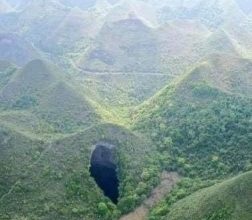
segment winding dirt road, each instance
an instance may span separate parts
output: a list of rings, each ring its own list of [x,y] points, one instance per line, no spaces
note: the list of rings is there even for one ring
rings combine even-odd
[[[155,188],[152,192],[149,198],[148,198],[143,202],[141,206],[140,206],[132,212],[126,215],[121,217],[120,220],[145,220],[148,214],[149,210],[166,196],[172,189],[180,179],[177,173],[173,172],[163,172],[161,175],[161,181],[160,185]]]

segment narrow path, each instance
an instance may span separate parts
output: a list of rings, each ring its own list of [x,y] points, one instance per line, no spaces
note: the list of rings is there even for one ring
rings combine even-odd
[[[161,181],[160,185],[155,188],[152,192],[149,198],[148,198],[143,202],[141,206],[140,206],[132,212],[126,215],[121,217],[120,220],[145,220],[148,214],[149,210],[165,197],[172,189],[180,179],[177,173],[173,172],[163,172],[161,175]]]
[[[84,71],[83,73],[87,75],[94,75],[98,76],[107,75],[133,75],[140,76],[138,75],[143,76],[166,76],[175,77],[175,75],[162,73],[158,72],[92,72]]]
[[[133,75],[150,76],[163,76],[176,77],[177,75],[171,73],[155,72],[148,72],[134,71],[130,72],[124,71],[109,71],[111,72],[105,71],[93,71],[85,69],[83,69],[76,65],[76,63],[71,59],[70,58],[70,63],[74,69],[76,69],[78,71],[87,75],[98,75],[96,76],[105,75]]]

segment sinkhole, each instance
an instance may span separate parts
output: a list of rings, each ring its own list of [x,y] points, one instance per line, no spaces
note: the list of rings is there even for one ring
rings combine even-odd
[[[115,157],[114,146],[107,144],[97,144],[92,154],[90,164],[90,174],[95,180],[97,184],[103,192],[106,197],[110,198],[113,203],[117,204],[118,200],[119,192],[118,185],[119,187],[119,181],[117,175],[117,166],[115,161]]]

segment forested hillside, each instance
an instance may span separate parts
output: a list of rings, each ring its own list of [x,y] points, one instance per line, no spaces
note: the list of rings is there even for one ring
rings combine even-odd
[[[166,165],[168,169],[179,169],[184,175],[193,176],[200,176],[204,178],[215,178],[232,173],[237,173],[251,168],[251,135],[252,129],[251,119],[252,109],[251,90],[252,84],[251,77],[252,65],[251,61],[229,57],[229,60],[233,60],[232,65],[225,65],[226,57],[223,59],[222,55],[215,54],[215,57],[205,61],[180,79],[164,89],[156,96],[139,108],[135,116],[136,124],[136,129],[144,130],[150,133],[151,137],[158,146],[160,153],[165,154],[172,160]]]
[[[251,186],[251,182],[252,180],[251,175],[251,171],[236,177],[210,187],[200,190],[185,198],[179,201],[170,207],[169,206],[173,200],[172,195],[169,197],[153,210],[150,217],[151,220],[160,219],[177,219],[181,220],[186,219],[205,219],[210,220],[210,219],[233,220],[239,219],[243,220],[251,219],[252,210],[251,203],[252,193]]]
[[[145,0],[0,0],[0,220],[82,220],[136,220],[163,220],[167,219],[182,220],[252,220],[251,206],[252,134],[252,3],[248,0]]]

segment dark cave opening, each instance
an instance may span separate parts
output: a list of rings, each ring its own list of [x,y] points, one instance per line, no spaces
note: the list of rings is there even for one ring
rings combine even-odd
[[[91,159],[90,173],[91,175],[95,180],[97,184],[102,190],[104,193],[104,195],[111,199],[113,203],[117,204],[119,195],[119,189],[118,191],[119,181],[117,175],[117,167],[115,162],[114,155],[113,146],[103,144],[103,145],[98,144],[100,145],[96,145],[96,147],[92,154]]]

